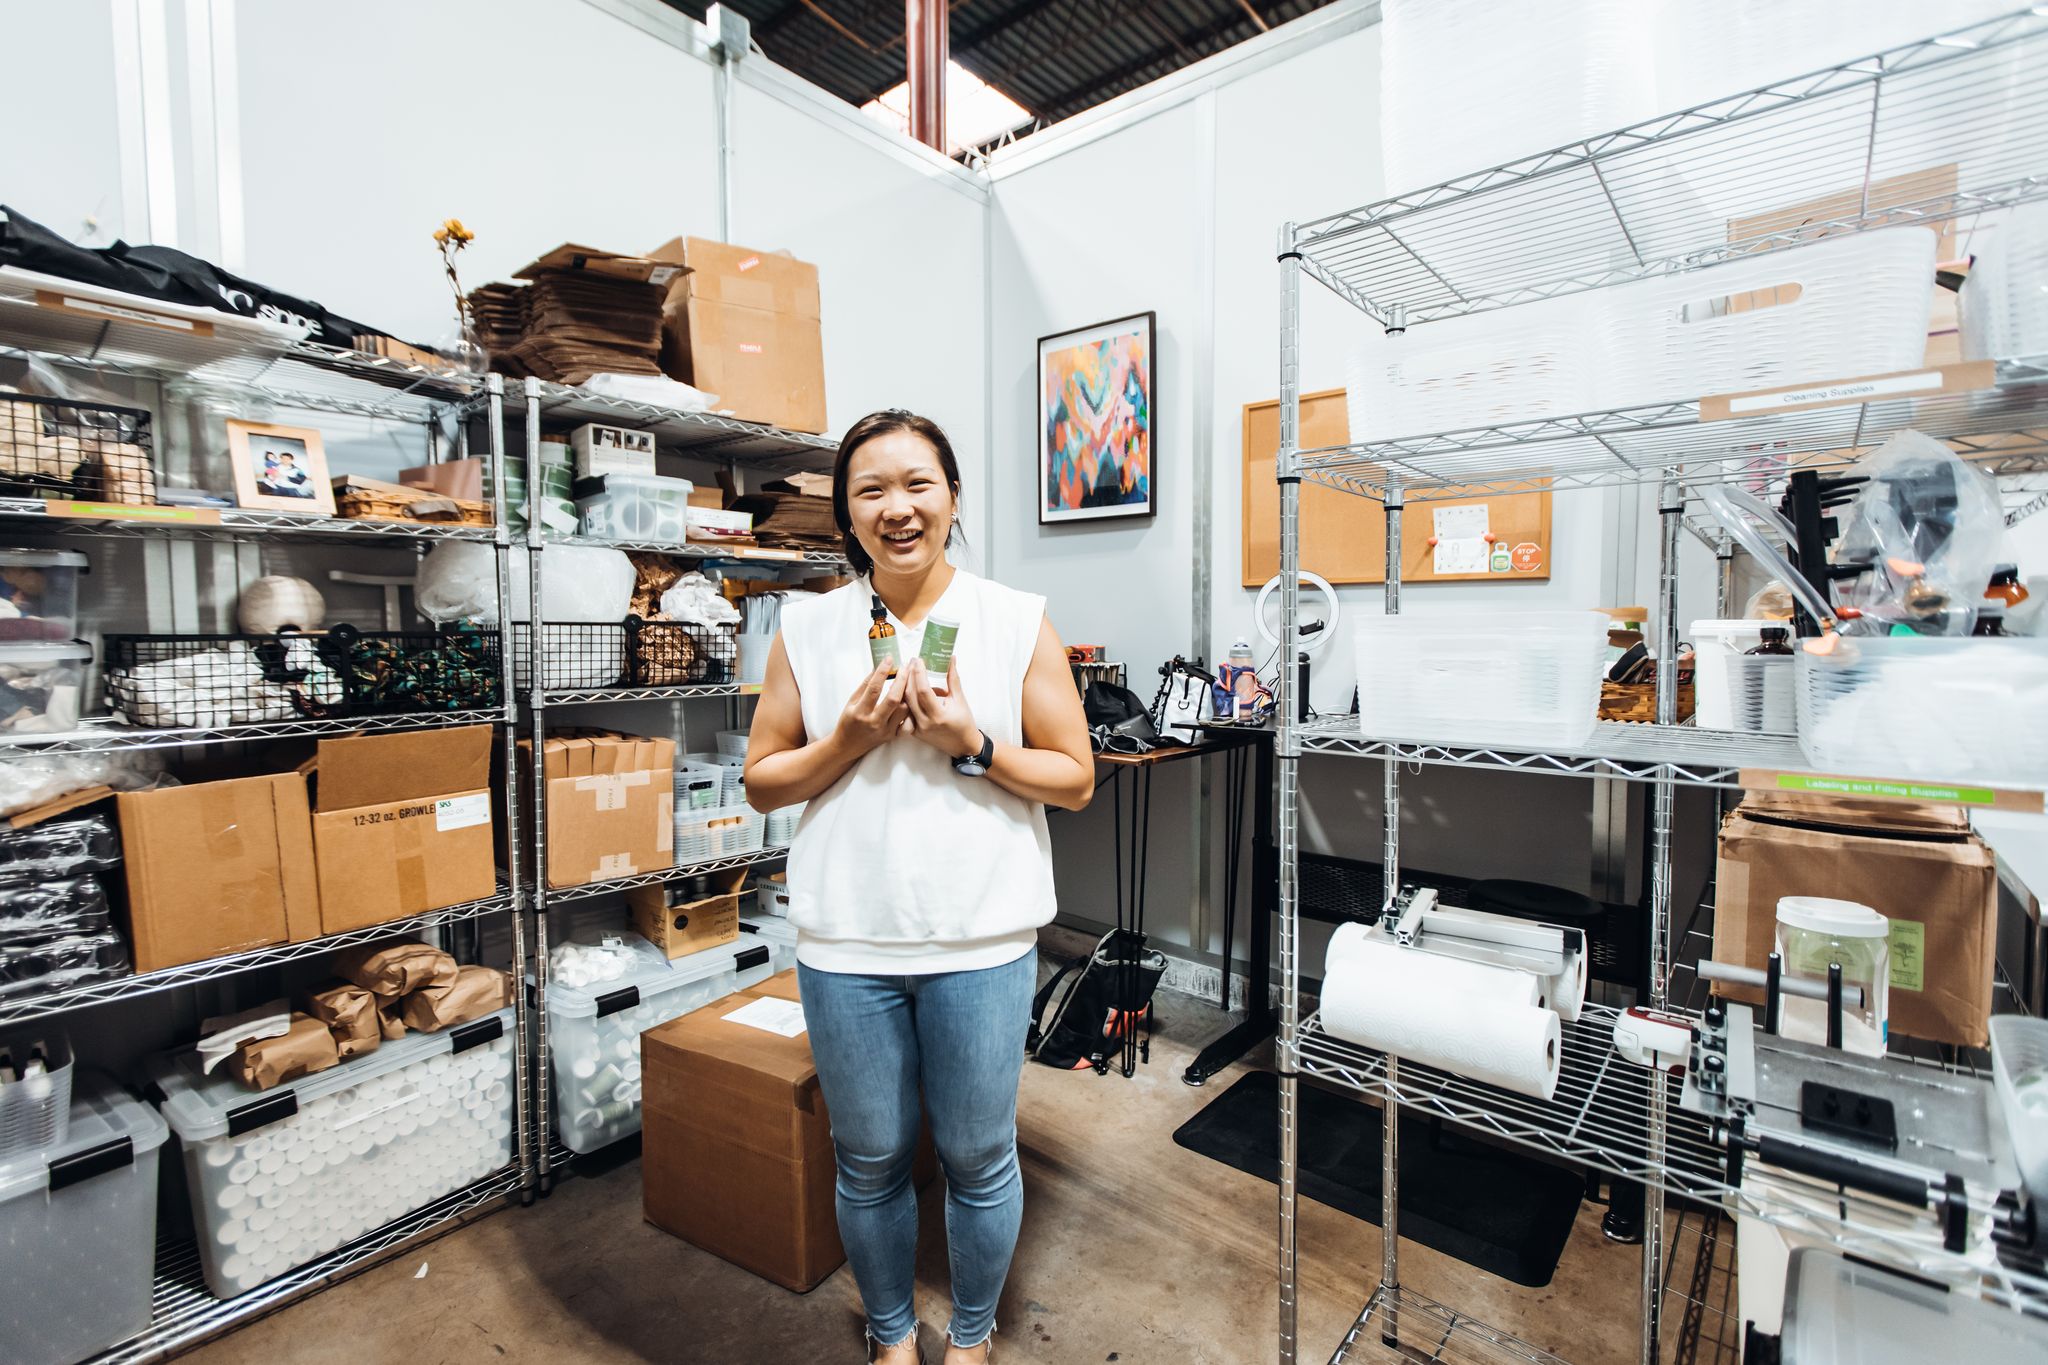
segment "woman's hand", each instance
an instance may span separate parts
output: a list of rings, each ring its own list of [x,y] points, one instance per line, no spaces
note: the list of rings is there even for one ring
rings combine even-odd
[[[972,715],[961,688],[957,673],[957,660],[949,664],[946,692],[942,693],[932,687],[930,674],[921,656],[908,664],[906,693],[911,734],[952,759],[978,753],[983,745],[983,736]]]
[[[897,737],[902,730],[909,714],[906,703],[907,687],[892,687],[887,666],[880,663],[848,700],[837,725],[835,737],[846,750],[857,755],[864,754]]]

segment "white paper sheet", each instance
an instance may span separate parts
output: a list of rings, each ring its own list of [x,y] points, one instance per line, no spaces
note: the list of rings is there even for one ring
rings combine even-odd
[[[1484,503],[1434,507],[1432,511],[1434,537],[1432,569],[1437,575],[1482,574],[1489,572],[1490,544],[1483,538],[1490,528],[1489,507]]]
[[[1490,528],[1489,507],[1484,503],[1440,506],[1432,509],[1434,535],[1440,540],[1482,538]]]
[[[1433,570],[1438,575],[1487,573],[1489,569],[1488,559],[1491,547],[1485,540],[1477,538],[1458,538],[1454,539],[1440,539],[1433,552]]]
[[[777,998],[760,998],[723,1016],[725,1020],[770,1032],[785,1037],[797,1037],[807,1030],[801,1003]]]

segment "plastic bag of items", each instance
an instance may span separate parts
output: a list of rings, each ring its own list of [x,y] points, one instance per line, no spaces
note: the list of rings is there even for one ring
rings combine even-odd
[[[0,943],[0,1000],[38,991],[59,989],[96,980],[109,979],[130,974],[133,969],[124,942],[111,930],[10,944]]]
[[[236,639],[221,647],[109,671],[107,683],[113,705],[130,724],[147,728],[208,728],[288,720],[301,715],[318,715],[344,700],[341,678],[323,662],[312,638],[288,637],[256,644]]]
[[[30,941],[101,934],[112,928],[109,902],[99,878],[89,875],[45,880],[0,883],[0,944],[19,945]]]
[[[1843,634],[1888,636],[1897,625],[1916,635],[1969,636],[1993,569],[2004,559],[2004,512],[1993,477],[1925,435],[1907,430],[1894,435],[1856,471],[1869,479],[1843,517],[1841,534],[1833,552],[1836,566],[1863,566],[1863,573],[1843,580],[1835,593],[1837,605],[1855,608],[1861,615],[1844,622]]]
[[[101,813],[72,818],[48,820],[16,829],[0,829],[0,881],[73,877],[90,872],[111,870],[121,863],[121,845],[111,820]]]
[[[571,940],[556,945],[550,955],[550,976],[558,983],[580,989],[618,980],[653,967],[667,967],[667,960],[660,950],[636,933],[606,932],[586,941]]]
[[[0,815],[12,815],[90,787],[105,785],[119,791],[139,791],[177,783],[163,772],[163,757],[152,750],[134,750],[70,755],[56,754],[24,754],[0,764]]]

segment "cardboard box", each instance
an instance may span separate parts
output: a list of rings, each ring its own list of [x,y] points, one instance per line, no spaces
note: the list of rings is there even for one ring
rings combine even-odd
[[[650,1223],[798,1293],[810,1290],[845,1261],[834,1210],[836,1169],[827,1114],[806,1034],[789,1037],[727,1020],[727,1016],[755,1001],[794,996],[794,971],[642,1033],[644,1213]],[[921,1188],[937,1174],[927,1128],[921,1135],[912,1180]]]
[[[281,943],[306,941],[322,935],[321,904],[304,776],[288,773],[121,794],[117,799],[128,894],[128,928],[137,972],[146,972]]]
[[[1987,1045],[1993,981],[1997,883],[1994,857],[1956,807],[1752,793],[1724,820],[1720,835],[1713,958],[1762,969],[1774,944],[1777,900],[1788,895],[1828,896],[1870,906],[1892,920],[1889,1022],[1894,1034],[1978,1048]],[[1760,1005],[1762,991],[1716,984],[1716,993]]]
[[[633,888],[626,894],[636,931],[672,960],[735,941],[739,936],[739,895],[748,871],[743,867],[708,875],[716,894],[699,899],[670,899],[681,894],[675,885]]]
[[[549,885],[560,889],[672,867],[674,741],[597,731],[564,733],[546,741],[542,770],[548,786],[548,844],[546,855]],[[521,742],[521,752],[531,766],[531,742]]]
[[[612,472],[651,475],[656,474],[656,444],[651,432],[588,422],[572,431],[570,441],[576,476],[581,479]]]
[[[671,240],[649,254],[651,259],[687,265],[691,273],[670,282],[663,316],[661,366],[667,374],[717,396],[717,407],[745,419],[812,433],[823,433],[826,423],[817,267],[789,257],[692,237]]]
[[[495,727],[482,725],[321,741],[317,750],[313,826],[318,862],[323,932],[332,934],[491,896],[497,890],[489,776]]]

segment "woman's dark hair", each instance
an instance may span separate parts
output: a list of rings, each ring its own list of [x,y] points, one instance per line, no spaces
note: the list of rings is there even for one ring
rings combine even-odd
[[[854,423],[842,438],[834,465],[832,499],[835,522],[841,534],[845,556],[857,573],[865,577],[872,572],[873,562],[852,531],[848,487],[851,458],[863,444],[877,437],[902,430],[917,435],[933,448],[957,503],[961,485],[957,459],[945,432],[933,420],[897,408],[873,412]],[[948,545],[961,537],[956,523],[949,531]]]

